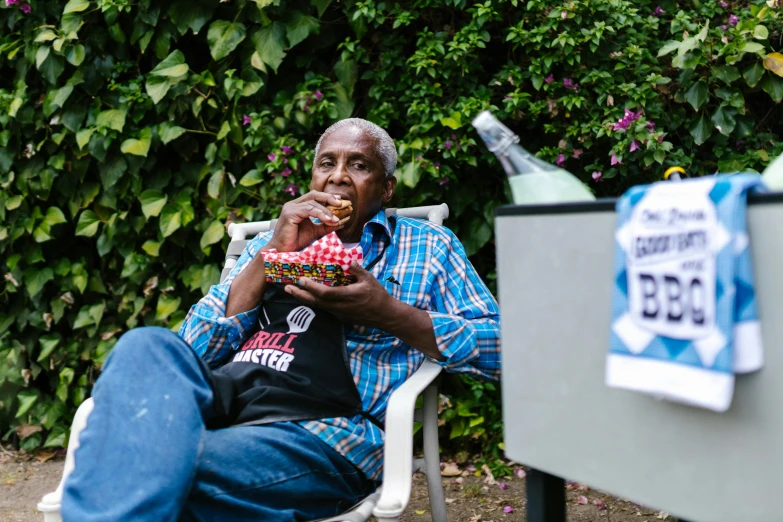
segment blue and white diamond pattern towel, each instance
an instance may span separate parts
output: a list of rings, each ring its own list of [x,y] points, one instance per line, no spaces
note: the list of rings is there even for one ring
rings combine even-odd
[[[631,188],[617,203],[618,221],[616,235],[615,274],[610,349],[607,361],[606,382],[608,386],[643,392],[671,400],[719,411],[727,411],[732,401],[735,374],[756,371],[763,366],[763,350],[746,222],[747,192],[765,190],[759,175],[735,174],[659,183]]]

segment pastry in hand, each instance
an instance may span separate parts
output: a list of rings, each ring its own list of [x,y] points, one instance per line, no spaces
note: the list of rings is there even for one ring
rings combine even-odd
[[[347,222],[350,218],[353,212],[353,208],[352,203],[348,200],[341,200],[340,206],[331,205],[327,205],[326,208],[336,216],[340,220],[337,225],[341,225]]]

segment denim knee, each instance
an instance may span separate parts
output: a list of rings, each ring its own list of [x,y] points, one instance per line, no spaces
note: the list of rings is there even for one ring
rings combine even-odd
[[[153,359],[161,356],[166,357],[172,356],[177,350],[190,350],[189,346],[176,333],[161,327],[140,327],[130,330],[121,336],[107,360],[107,364],[114,359],[125,359],[136,360],[141,357],[148,363]]]

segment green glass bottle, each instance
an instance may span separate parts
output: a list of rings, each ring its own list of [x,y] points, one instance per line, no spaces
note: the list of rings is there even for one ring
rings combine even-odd
[[[483,111],[471,122],[491,152],[495,154],[508,176],[515,204],[545,204],[594,200],[595,197],[588,187],[572,174],[563,169],[540,160],[519,145],[519,138],[488,111]]]

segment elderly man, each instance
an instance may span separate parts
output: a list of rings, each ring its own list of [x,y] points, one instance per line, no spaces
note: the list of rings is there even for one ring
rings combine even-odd
[[[429,357],[450,370],[488,379],[499,378],[499,329],[497,304],[467,259],[461,243],[446,228],[408,218],[386,218],[381,206],[391,200],[395,189],[396,149],[390,136],[378,126],[361,119],[347,119],[328,128],[317,144],[309,193],[284,205],[275,230],[251,240],[230,276],[192,308],[178,336],[161,328],[139,328],[124,335],[115,347],[94,390],[95,407],[76,453],[76,468],[66,483],[62,511],[65,522],[194,520],[279,521],[315,519],[339,514],[376,488],[382,469],[383,420],[389,395]],[[349,286],[331,288],[306,280],[285,287],[265,283],[263,250],[297,251],[333,230],[345,244],[361,244],[366,265],[350,267],[357,281]],[[326,207],[347,200],[354,206],[349,221],[342,223]],[[296,331],[285,323],[295,321]]]

